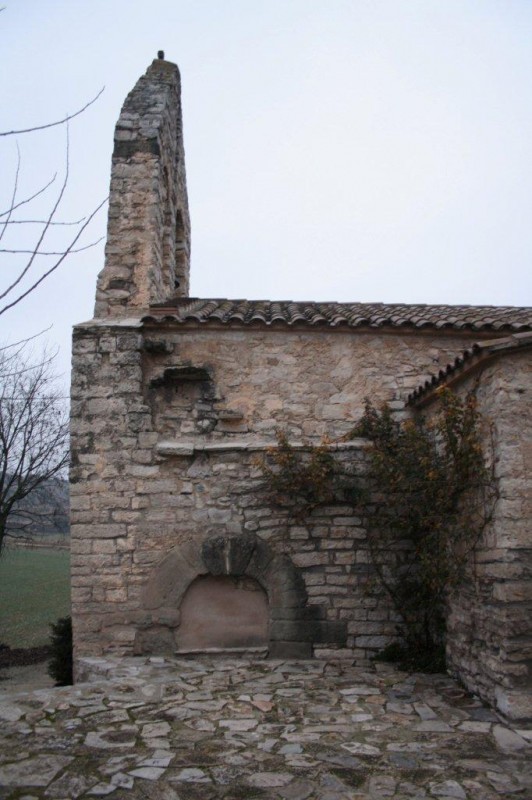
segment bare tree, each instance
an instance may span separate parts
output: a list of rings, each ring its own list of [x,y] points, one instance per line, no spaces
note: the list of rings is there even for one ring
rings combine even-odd
[[[27,503],[30,496],[34,498],[54,479],[62,476],[68,462],[68,415],[66,402],[59,389],[53,369],[53,355],[32,356],[27,340],[20,343],[0,348],[0,555],[8,538],[19,538],[26,535],[36,514],[42,513],[35,509],[35,504]]]
[[[36,190],[25,196],[19,196],[19,183],[21,175],[21,157],[18,142],[16,147],[17,153],[12,189],[5,208],[0,210],[0,257],[3,268],[2,273],[8,276],[0,288],[0,316],[18,304],[31,293],[50,275],[58,269],[70,254],[94,247],[101,239],[80,246],[80,239],[94,217],[105,203],[106,198],[89,214],[81,219],[68,221],[57,219],[64,198],[69,178],[69,145],[68,126],[70,121],[87,110],[101,95],[103,88],[94,98],[77,111],[58,120],[24,129],[0,131],[0,137],[16,137],[63,125],[66,131],[65,162],[63,177],[58,183],[57,173]],[[47,212],[36,217],[31,212],[35,205],[49,190],[53,191],[57,184],[55,194],[49,203]],[[58,229],[66,234],[59,240],[59,244],[50,246],[48,242],[56,240]],[[24,245],[20,246],[17,232],[24,226]],[[11,234],[15,234],[15,243],[9,241]]]

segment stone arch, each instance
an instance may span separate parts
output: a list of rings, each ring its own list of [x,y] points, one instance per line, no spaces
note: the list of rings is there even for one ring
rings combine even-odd
[[[268,544],[253,534],[237,535],[220,535],[198,542],[189,541],[173,548],[153,570],[142,595],[143,625],[138,627],[135,645],[135,653],[174,653],[176,648],[175,634],[180,622],[180,607],[185,593],[194,580],[204,575],[219,576],[246,577],[255,580],[264,590],[268,598],[269,626],[268,652],[270,657],[311,658],[313,644],[327,642],[345,644],[346,626],[344,622],[331,622],[326,620],[325,608],[309,605],[303,577],[288,555],[275,553]]]

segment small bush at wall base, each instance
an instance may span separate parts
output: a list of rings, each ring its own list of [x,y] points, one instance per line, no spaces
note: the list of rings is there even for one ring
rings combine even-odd
[[[399,669],[410,672],[414,672],[437,673],[446,671],[445,648],[442,644],[434,647],[428,651],[423,644],[418,647],[398,642],[393,642],[377,654],[372,660],[379,662],[392,663],[397,665]]]
[[[55,681],[57,686],[61,686],[72,685],[73,681],[72,636],[72,626],[71,617],[64,617],[51,624],[52,633],[51,638],[51,644],[52,656],[48,668],[48,673]]]

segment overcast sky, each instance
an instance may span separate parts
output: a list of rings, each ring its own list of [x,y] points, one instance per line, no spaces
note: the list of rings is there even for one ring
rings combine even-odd
[[[58,219],[73,220],[89,213],[107,196],[114,125],[126,95],[160,49],[181,67],[184,129],[192,229],[191,295],[207,297],[474,304],[532,305],[532,0],[303,0],[7,0],[0,16],[0,47],[3,79],[0,84],[1,130],[44,124],[80,107],[106,85],[100,100],[70,124],[70,179]],[[5,341],[54,325],[46,337],[60,347],[60,370],[68,373],[71,325],[92,317],[96,276],[103,265],[103,244],[72,257],[22,305],[0,317],[0,338]],[[37,202],[31,214],[43,214],[52,204],[65,167],[65,130],[55,130],[0,139],[1,210],[8,205],[16,167],[16,141],[21,151],[19,198],[32,193],[58,172],[56,183]],[[19,246],[33,248],[36,230],[19,224],[2,241],[1,247]],[[105,236],[106,209],[102,210],[80,245]],[[0,254],[2,286],[13,272],[14,256]],[[47,247],[60,246],[61,238],[53,237]]]

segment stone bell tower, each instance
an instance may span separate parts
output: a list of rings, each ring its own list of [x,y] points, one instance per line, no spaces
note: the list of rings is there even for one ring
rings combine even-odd
[[[127,97],[121,111],[115,130],[112,163],[105,265],[98,278],[95,311],[95,317],[128,316],[155,303],[163,302],[173,296],[187,296],[189,291],[190,225],[185,171],[179,72],[177,65],[165,60],[161,51]]]

